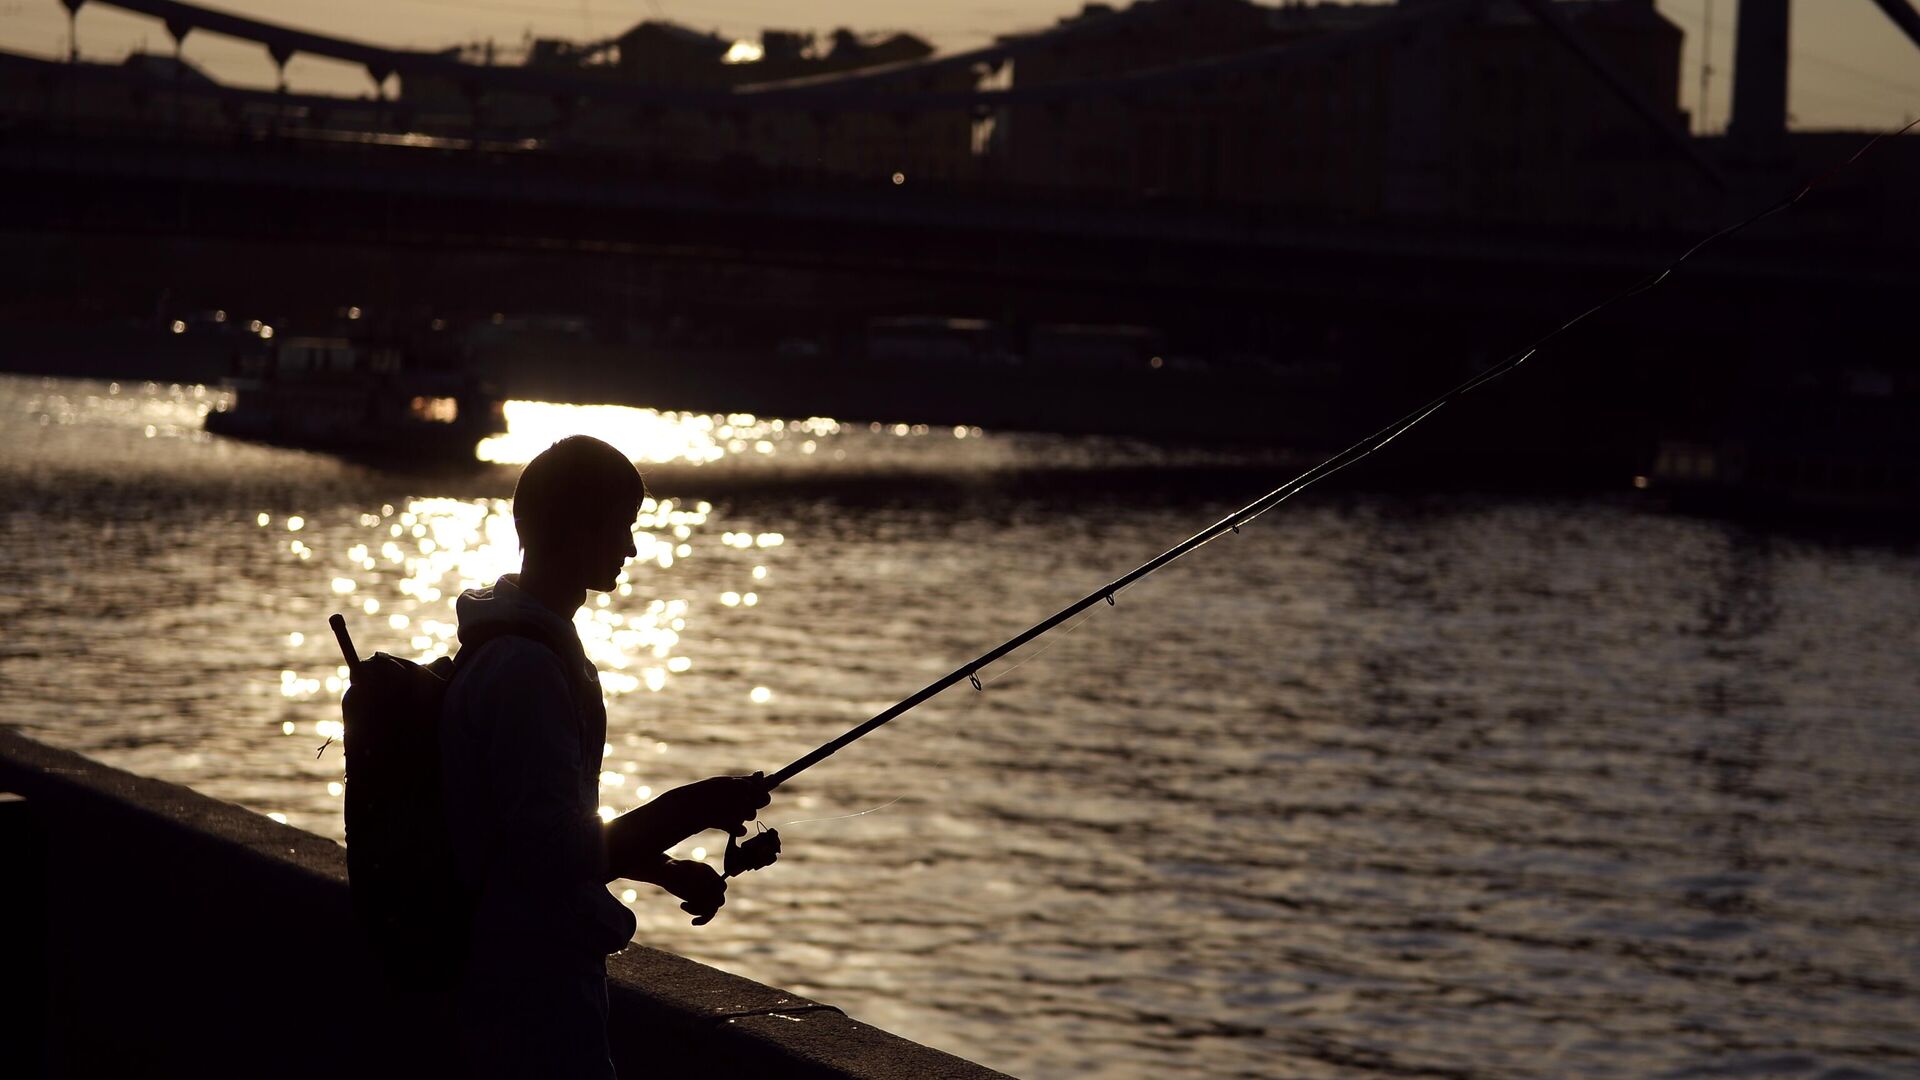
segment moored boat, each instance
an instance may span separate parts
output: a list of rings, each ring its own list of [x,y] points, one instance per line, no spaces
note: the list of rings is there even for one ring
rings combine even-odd
[[[388,459],[470,459],[479,440],[506,431],[502,400],[471,373],[449,363],[412,366],[401,345],[336,337],[291,337],[263,342],[235,358],[235,374],[222,382],[231,400],[205,418],[208,432],[271,443]]]

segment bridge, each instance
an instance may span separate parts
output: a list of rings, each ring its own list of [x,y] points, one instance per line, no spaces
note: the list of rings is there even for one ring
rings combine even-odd
[[[315,314],[347,301],[468,317],[491,311],[577,312],[603,325],[695,323],[737,347],[769,350],[782,339],[843,340],[881,314],[981,315],[1017,327],[1049,322],[1148,324],[1193,354],[1307,355],[1383,367],[1487,360],[1668,260],[1706,225],[1781,193],[1794,173],[1852,151],[1838,140],[1794,137],[1758,163],[1737,144],[1688,138],[1547,0],[1518,0],[1565,57],[1637,123],[1651,153],[1671,169],[1632,229],[1318,213],[1291,207],[1021,185],[996,176],[851,175],[741,158],[678,160],[577,139],[566,119],[532,131],[490,128],[475,109],[462,128],[422,132],[407,100],[338,98],[238,88],[148,70],[0,55],[0,81],[14,89],[0,148],[0,225],[14,250],[8,286],[26,300],[12,322],[86,292],[150,309],[154,294]],[[554,102],[614,104],[647,121],[689,112],[749,126],[765,118],[879,114],[911,131],[915,119],[1198,95],[1341,64],[1485,17],[1489,0],[1438,0],[1401,6],[1357,29],[1113,76],[1006,85],[976,75],[1105,35],[1137,34],[1151,4],[946,57],[816,79],[718,89],[676,88],[521,67],[480,66],[299,31],[172,0],[110,0],[163,20],[177,40],[197,31],[257,40],[280,62],[302,51],[365,65],[377,86],[389,76]],[[1906,255],[1920,227],[1897,178],[1920,174],[1911,141],[1895,141],[1834,182],[1831,191],[1690,265],[1680,298],[1632,305],[1588,348],[1632,352],[1646,374],[1712,354],[1808,357],[1847,343],[1863,348],[1897,330],[1896,310],[1920,279]],[[1906,0],[1876,0],[1909,35],[1916,29]],[[133,113],[75,106],[106,95],[137,104]]]

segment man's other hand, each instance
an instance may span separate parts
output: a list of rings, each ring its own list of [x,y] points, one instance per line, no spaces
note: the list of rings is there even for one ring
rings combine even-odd
[[[656,872],[655,883],[683,901],[680,908],[691,915],[711,917],[722,905],[727,888],[726,880],[717,872],[703,862],[670,859]]]

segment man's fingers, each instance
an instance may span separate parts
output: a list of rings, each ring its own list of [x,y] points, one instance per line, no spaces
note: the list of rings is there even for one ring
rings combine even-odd
[[[682,897],[691,903],[710,909],[716,909],[722,905],[727,891],[727,883],[724,877],[701,864],[693,864],[693,874],[687,882]]]
[[[723,901],[717,900],[711,905],[697,905],[691,902],[687,902],[680,905],[685,912],[693,916],[692,925],[704,925],[712,919],[723,905]]]

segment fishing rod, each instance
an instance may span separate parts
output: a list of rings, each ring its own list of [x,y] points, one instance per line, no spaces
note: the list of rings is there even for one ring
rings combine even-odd
[[[1554,328],[1523,349],[1463,381],[1151,559],[960,666],[882,712],[760,780],[769,793],[807,769],[963,680],[981,691],[980,670],[1103,601],[1115,606],[1114,594],[1229,532],[1234,533],[1310,486],[1372,455],[1447,405],[1518,368],[1547,345],[1601,311],[1657,287],[1700,251],[1765,219],[1789,209],[1832,176],[1853,165],[1885,139],[1905,134],[1920,124],[1920,118],[1897,130],[1877,135],[1849,157],[1770,205],[1701,239],[1668,264]],[[773,864],[780,850],[779,832],[771,827],[740,843],[730,835],[724,854],[724,876],[729,878]],[[696,926],[708,922],[718,912],[704,912],[695,919]]]
[[[1463,381],[1165,551],[969,661],[868,720],[764,778],[766,790],[774,790],[807,769],[963,680],[981,690],[980,670],[1100,602],[1115,605],[1115,594],[1226,533],[1233,533],[1310,486],[1372,455],[1447,405],[1518,368],[1547,345],[1601,311],[1657,287],[1700,251],[1765,219],[1792,207],[1833,175],[1853,165],[1885,139],[1905,134],[1920,123],[1918,119],[1897,130],[1877,135],[1846,159],[1772,204],[1699,240],[1666,266],[1592,306],[1543,335],[1527,347]],[[757,859],[747,858],[743,868],[752,870]]]

